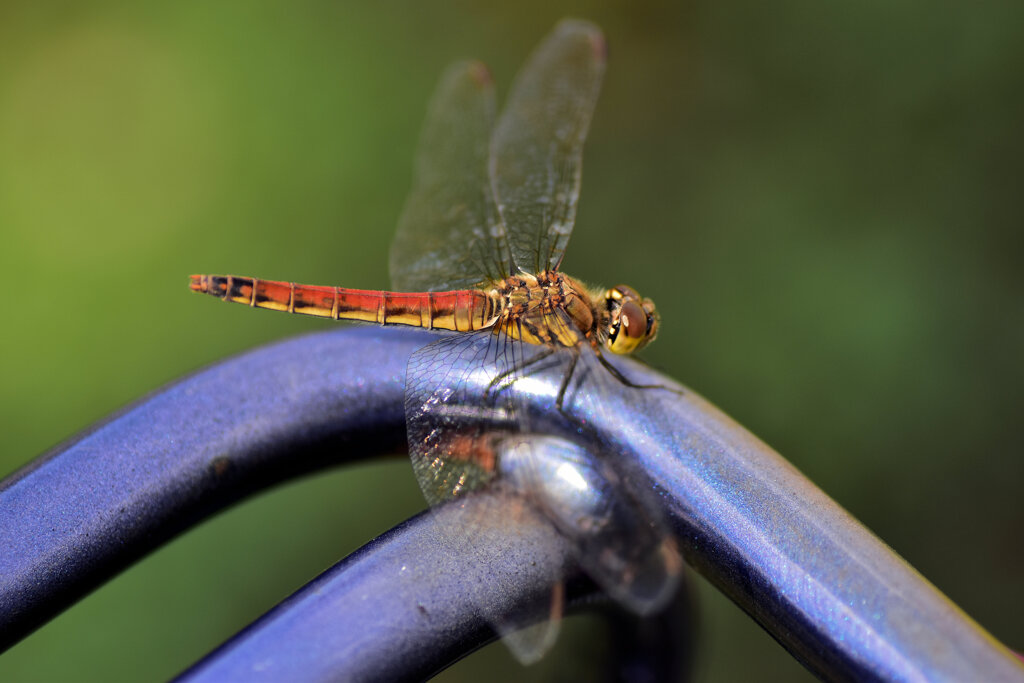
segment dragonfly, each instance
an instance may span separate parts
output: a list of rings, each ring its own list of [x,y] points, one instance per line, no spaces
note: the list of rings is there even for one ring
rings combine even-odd
[[[558,372],[557,390],[547,399],[553,416],[567,416],[577,396],[621,386],[636,392],[667,389],[632,381],[608,357],[635,353],[657,337],[660,320],[654,304],[631,287],[592,288],[559,270],[575,220],[581,184],[582,152],[605,69],[607,48],[601,30],[587,21],[563,20],[532,54],[515,79],[502,114],[496,119],[494,84],[487,68],[478,61],[459,62],[446,69],[431,101],[419,144],[411,189],[389,255],[393,291],[364,290],[225,275],[192,275],[190,289],[249,306],[334,319],[419,327],[448,334],[413,354],[407,367],[406,418],[413,469],[431,507],[482,489],[500,487],[532,502],[581,548],[579,561],[606,590],[641,613],[663,604],[675,585],[680,565],[674,544],[643,495],[616,466],[588,461],[575,449],[554,445],[542,432],[549,419],[536,413],[527,380],[543,372]],[[519,625],[492,620],[520,660],[533,661],[551,644],[564,597],[555,580],[542,630],[520,631]],[[603,518],[580,529],[578,521],[594,511],[574,511],[564,492],[551,487],[555,471],[614,503],[603,506]],[[463,524],[449,538],[472,543],[475,530]]]

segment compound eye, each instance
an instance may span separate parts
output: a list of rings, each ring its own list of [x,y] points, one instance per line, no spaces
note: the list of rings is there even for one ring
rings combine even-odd
[[[619,319],[622,330],[626,336],[632,339],[641,339],[647,334],[648,326],[648,318],[646,313],[639,305],[632,301],[628,301],[623,304],[619,313]]]
[[[639,300],[640,298],[639,293],[631,287],[627,285],[619,285],[610,290],[616,294],[615,298],[626,300]]]

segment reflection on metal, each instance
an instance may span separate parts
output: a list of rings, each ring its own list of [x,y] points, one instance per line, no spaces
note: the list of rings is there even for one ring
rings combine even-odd
[[[504,439],[499,450],[503,479],[535,506],[569,543],[582,569],[612,597],[637,614],[651,614],[667,604],[679,580],[681,563],[676,546],[664,523],[660,512],[639,482],[623,481],[609,465],[607,455],[587,451],[577,443],[549,436],[521,435]]]
[[[503,545],[507,538],[521,535],[524,527],[536,529],[535,537],[544,537],[569,550],[570,564],[550,564],[545,591],[539,574],[537,591],[548,600],[532,601],[510,613],[507,602],[494,603],[495,584],[521,580],[521,568],[509,564],[506,556],[496,563],[493,557],[483,564],[497,569],[507,567],[511,575],[503,580],[497,573],[481,583],[467,582],[464,590],[488,624],[492,624],[520,662],[534,663],[555,643],[565,599],[564,579],[570,567],[578,567],[621,605],[639,615],[650,615],[667,604],[679,582],[682,565],[676,546],[655,503],[646,496],[643,483],[623,481],[608,464],[608,458],[564,438],[530,433],[492,433],[472,456],[496,472],[485,490],[460,494],[452,503],[435,508],[437,544],[453,557],[477,555],[481,549]],[[534,558],[528,559],[530,566],[546,565]]]

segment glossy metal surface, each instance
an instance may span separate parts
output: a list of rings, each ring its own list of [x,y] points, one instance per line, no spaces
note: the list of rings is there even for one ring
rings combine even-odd
[[[405,441],[403,399],[406,356],[423,342],[423,336],[396,335],[363,329],[299,338],[261,348],[199,372],[149,396],[29,464],[0,483],[0,648],[5,649],[106,579],[169,538],[238,499],[290,477],[334,464],[403,450]]]
[[[621,415],[625,418],[597,425],[602,441],[639,466],[659,494],[687,560],[743,608],[810,670],[829,680],[1024,681],[1024,667],[1018,659],[969,618],[903,560],[785,460],[694,392],[681,396],[649,396],[643,411],[632,412],[628,394],[609,395],[594,417]],[[654,373],[634,365],[631,370],[642,381],[665,381]]]
[[[180,677],[180,682],[217,683],[229,681],[424,680],[496,637],[487,618],[523,610],[524,605],[545,609],[550,573],[569,562],[569,547],[548,525],[517,522],[511,533],[506,519],[494,526],[502,532],[466,552],[447,552],[448,527],[462,525],[461,516],[478,517],[481,508],[499,508],[508,502],[484,495],[467,501],[466,507],[451,505],[415,517],[373,541],[341,561]],[[608,680],[678,680],[691,658],[689,594],[684,590],[669,610],[645,620],[594,599],[592,584],[578,580],[570,582],[570,608],[609,609],[614,639],[586,656],[601,657],[620,670]]]
[[[0,542],[7,551],[1,557],[0,611],[8,644],[145,551],[220,506],[289,473],[327,464],[331,450],[357,457],[396,449],[402,418],[402,368],[410,352],[431,335],[362,328],[306,337],[258,350],[209,369],[156,394],[7,481],[0,487]],[[752,615],[811,670],[828,679],[1024,680],[1024,667],[881,542],[770,449],[691,391],[681,398],[666,393],[641,415],[612,394],[597,408],[584,397],[569,408],[597,419],[597,438],[627,459],[649,480],[688,560]],[[190,675],[196,680],[216,680],[203,672],[242,671],[252,674],[271,661],[290,661],[306,681],[396,664],[395,653],[434,648],[442,653],[431,665],[472,650],[490,635],[460,598],[461,575],[436,568],[457,566],[441,546],[409,540],[410,555],[386,557],[398,547],[386,542],[423,523],[424,516],[347,559],[199,665]],[[495,599],[526,597],[565,561],[564,548],[543,540],[543,524],[527,540],[528,551],[541,560],[511,593],[492,583]],[[425,570],[419,594],[392,589],[411,557]],[[366,647],[331,656],[335,637],[358,638]],[[638,379],[649,375],[639,365],[626,365]],[[496,546],[489,550],[497,562],[506,550]],[[421,615],[420,622],[409,622],[410,609]],[[453,623],[469,630],[444,632]],[[296,626],[307,623],[319,628],[312,632]]]
[[[459,516],[476,514],[475,506],[494,507],[495,501],[476,498],[466,510],[455,505],[424,514],[406,522],[344,559],[183,675],[180,680],[197,683],[233,681],[414,680],[427,678],[495,637],[483,614],[493,615],[517,605],[545,600],[549,576],[568,562],[566,545],[544,526],[522,525],[521,533],[493,537],[468,552],[448,552],[446,524],[459,524]],[[480,604],[482,586],[493,586],[488,604]]]

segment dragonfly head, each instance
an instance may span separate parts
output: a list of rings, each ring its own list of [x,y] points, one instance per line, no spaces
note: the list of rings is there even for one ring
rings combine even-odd
[[[653,302],[648,298],[643,298],[630,286],[620,285],[607,290],[604,297],[609,320],[605,332],[604,346],[615,354],[628,354],[640,349],[655,338],[659,324],[659,318]]]

